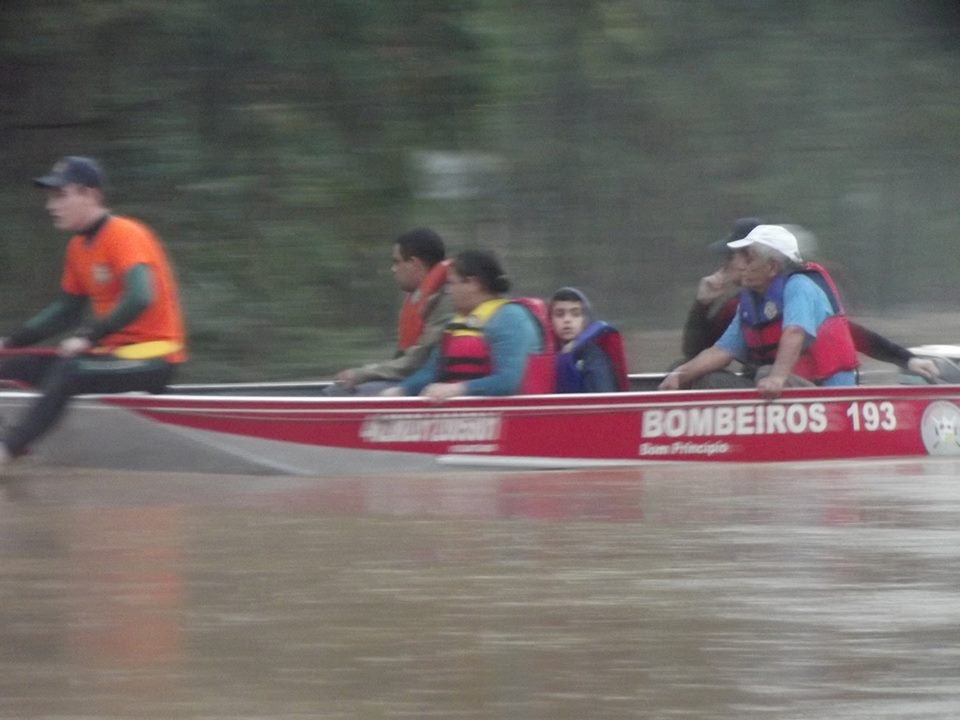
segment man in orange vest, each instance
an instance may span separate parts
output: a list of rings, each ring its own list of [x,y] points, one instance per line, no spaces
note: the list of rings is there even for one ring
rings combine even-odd
[[[0,366],[0,378],[22,382],[40,389],[42,393],[0,443],[0,465],[25,451],[29,444],[53,427],[72,396],[83,393],[113,393],[133,391],[162,391],[176,367],[186,359],[185,333],[176,280],[163,246],[151,230],[139,221],[110,214],[104,200],[104,175],[96,160],[72,155],[57,161],[50,173],[33,181],[47,192],[46,207],[56,228],[73,234],[66,251],[60,294],[51,304],[0,341],[0,349],[24,347],[78,326],[91,309],[89,321],[60,342],[56,352],[9,353]]]
[[[329,395],[374,395],[389,387],[394,386],[420,368],[440,341],[444,328],[453,315],[453,308],[446,291],[447,271],[448,263],[445,259],[445,246],[441,237],[431,229],[419,228],[404,233],[393,242],[392,271],[398,286],[405,294],[398,321],[398,342],[396,356],[391,359],[341,371],[334,378],[335,382],[325,392]]]

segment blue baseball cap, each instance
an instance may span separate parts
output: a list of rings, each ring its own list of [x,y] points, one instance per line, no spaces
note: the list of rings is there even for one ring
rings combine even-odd
[[[756,227],[763,224],[763,220],[755,217],[744,217],[736,220],[730,232],[727,236],[708,245],[708,250],[712,253],[723,255],[734,252],[727,244],[729,243],[744,238]]]
[[[34,184],[39,187],[50,188],[61,188],[70,184],[75,184],[87,187],[100,188],[104,185],[104,174],[99,164],[90,157],[68,156],[57,161],[53,166],[49,174],[33,179]]]

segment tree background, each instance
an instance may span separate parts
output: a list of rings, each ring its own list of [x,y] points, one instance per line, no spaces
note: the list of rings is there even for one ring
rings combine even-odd
[[[163,237],[179,271],[191,333],[193,360],[184,374],[189,380],[317,377],[391,353],[398,295],[389,273],[390,244],[403,229],[431,225],[445,236],[452,252],[479,245],[499,252],[520,294],[546,294],[565,283],[584,287],[604,316],[628,332],[678,329],[699,277],[711,267],[704,248],[742,214],[804,225],[817,240],[815,255],[835,269],[854,314],[953,308],[960,301],[957,203],[960,184],[960,9],[949,0],[672,0],[5,0],[0,6],[0,320],[8,329],[43,306],[56,291],[65,238],[52,229],[31,181],[65,153],[97,156],[108,170],[110,207],[148,222]],[[635,370],[650,370],[642,347],[632,359]]]

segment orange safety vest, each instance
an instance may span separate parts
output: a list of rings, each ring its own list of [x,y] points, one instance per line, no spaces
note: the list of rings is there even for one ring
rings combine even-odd
[[[425,315],[431,300],[437,293],[442,291],[447,279],[447,274],[451,261],[447,260],[440,262],[433,266],[423,279],[417,289],[405,296],[399,313],[398,326],[398,351],[402,352],[417,343],[426,326]]]
[[[68,244],[61,286],[66,293],[89,297],[95,317],[108,316],[119,302],[124,292],[123,276],[134,266],[144,264],[150,267],[154,298],[151,304],[127,326],[103,338],[98,344],[108,349],[163,340],[169,349],[160,355],[172,363],[186,360],[184,323],[174,274],[162,244],[152,231],[143,224],[130,218],[110,216],[91,241],[84,235],[75,235]]]

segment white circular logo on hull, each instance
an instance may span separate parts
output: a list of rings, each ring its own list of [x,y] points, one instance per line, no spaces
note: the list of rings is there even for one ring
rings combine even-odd
[[[926,407],[921,422],[921,433],[924,446],[930,455],[960,455],[960,409],[953,403],[942,401],[936,401]]]

